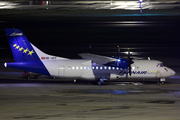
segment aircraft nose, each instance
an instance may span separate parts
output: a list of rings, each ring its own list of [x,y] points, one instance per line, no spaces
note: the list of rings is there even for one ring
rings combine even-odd
[[[171,73],[172,75],[173,77],[176,73],[173,69]]]

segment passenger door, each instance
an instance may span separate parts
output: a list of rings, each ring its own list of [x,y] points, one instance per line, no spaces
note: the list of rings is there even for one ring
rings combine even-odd
[[[60,76],[64,76],[64,66],[59,66],[58,69],[58,75]]]

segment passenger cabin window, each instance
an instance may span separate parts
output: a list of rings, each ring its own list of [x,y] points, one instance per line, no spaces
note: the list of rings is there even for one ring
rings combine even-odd
[[[158,62],[157,67],[163,67],[164,66],[163,63],[159,63]]]
[[[68,65],[68,69],[77,70],[84,70],[82,69],[87,70],[92,70],[90,69],[95,70],[120,70],[118,69],[123,70],[123,69],[118,67],[104,66],[91,66],[93,67],[87,66],[71,66],[73,67],[69,66]],[[163,64],[162,63],[158,63],[157,66],[158,67],[163,67]],[[132,68],[133,70],[133,67]]]

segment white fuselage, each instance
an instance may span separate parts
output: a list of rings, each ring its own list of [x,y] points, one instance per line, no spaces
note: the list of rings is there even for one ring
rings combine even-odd
[[[51,76],[61,78],[70,78],[77,79],[92,80],[105,79],[110,80],[114,80],[122,78],[164,78],[172,76],[176,73],[171,69],[162,65],[163,64],[159,61],[153,60],[134,60],[132,66],[131,72],[132,71],[131,77],[127,72],[129,70],[124,70],[117,67],[103,66],[93,66],[92,61],[90,60],[43,60],[42,61],[46,68],[49,72]]]

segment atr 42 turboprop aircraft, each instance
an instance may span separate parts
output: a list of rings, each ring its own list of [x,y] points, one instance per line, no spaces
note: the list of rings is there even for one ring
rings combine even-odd
[[[15,62],[9,63],[4,63],[4,66],[31,72],[45,75],[58,78],[65,78],[80,79],[93,81],[99,85],[103,84],[103,81],[110,80],[115,80],[123,78],[135,78],[144,79],[148,78],[159,79],[160,82],[164,82],[166,78],[174,75],[175,73],[173,70],[167,67],[163,66],[162,62],[154,60],[133,60],[129,56],[128,59],[119,59],[108,57],[97,55],[87,53],[79,54],[84,60],[80,59],[74,60],[55,56],[49,55],[44,53],[28,41],[28,40],[22,30],[10,28],[11,29],[6,29],[6,32],[9,42],[14,58]]]

